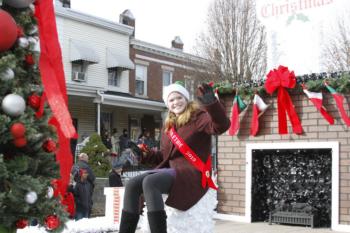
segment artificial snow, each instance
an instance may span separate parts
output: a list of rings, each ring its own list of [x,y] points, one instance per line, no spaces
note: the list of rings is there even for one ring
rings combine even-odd
[[[172,208],[168,206],[165,206],[165,210],[167,214],[167,233],[210,233],[214,232],[215,222],[213,218],[216,213],[214,209],[216,208],[217,202],[216,191],[209,189],[205,195],[201,198],[202,199],[187,211],[182,211]],[[139,225],[141,228],[141,232],[146,233],[150,233],[147,217],[147,211],[145,206],[145,213],[140,219]]]
[[[113,232],[118,230],[119,229],[119,225],[117,224],[113,224],[104,217],[97,217],[93,218],[88,218],[90,219],[85,218],[77,221],[71,220],[66,223],[67,228],[61,233],[94,233]],[[40,227],[35,227],[31,226],[33,227],[28,227],[24,229],[18,230],[17,229],[17,233],[45,233],[49,232],[44,229],[46,228]]]

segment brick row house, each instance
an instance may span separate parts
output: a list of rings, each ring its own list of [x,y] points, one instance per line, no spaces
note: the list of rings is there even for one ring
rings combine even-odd
[[[68,3],[64,7],[56,1],[55,9],[59,38],[62,49],[63,61],[65,72],[70,113],[80,136],[77,143],[95,132],[100,133],[105,130],[110,132],[115,128],[120,135],[125,128],[129,131],[131,139],[135,141],[143,128],[147,128],[155,139],[158,139],[163,117],[166,109],[162,99],[162,87],[176,81],[183,81],[189,90],[193,90],[194,82],[191,74],[197,70],[189,65],[189,60],[196,61],[201,59],[183,52],[183,44],[180,38],[176,37],[172,42],[172,46],[168,48],[135,39],[135,19],[129,10],[124,11],[120,16],[120,23],[106,20],[70,9]]]

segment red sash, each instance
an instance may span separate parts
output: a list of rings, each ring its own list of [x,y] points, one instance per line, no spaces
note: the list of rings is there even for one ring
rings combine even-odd
[[[204,164],[202,160],[191,149],[177,133],[173,127],[167,132],[167,135],[172,142],[176,147],[183,155],[197,170],[201,171],[202,175],[202,180],[201,184],[204,189],[208,184],[209,187],[214,189],[217,190],[218,188],[215,184],[211,178],[210,174],[211,166],[211,156],[209,156],[207,162]]]

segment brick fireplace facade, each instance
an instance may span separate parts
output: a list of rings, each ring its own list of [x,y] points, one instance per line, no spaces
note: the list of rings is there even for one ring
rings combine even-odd
[[[271,105],[267,110],[260,118],[260,130],[256,137],[249,136],[251,120],[252,106],[250,103],[247,113],[240,121],[240,130],[237,136],[229,136],[228,132],[218,137],[218,181],[220,188],[218,194],[218,212],[224,218],[240,221],[250,222],[250,205],[249,192],[251,191],[249,181],[249,169],[251,169],[249,162],[249,150],[262,146],[271,149],[280,147],[305,148],[332,148],[332,228],[332,230],[346,231],[350,232],[350,134],[349,129],[342,121],[335,102],[330,94],[325,93],[323,103],[327,110],[335,118],[335,124],[331,125],[325,120],[305,95],[300,92],[293,92],[291,95],[292,100],[303,127],[304,133],[300,135],[293,134],[288,120],[289,129],[289,134],[283,135],[278,135],[277,96],[264,96],[263,98],[266,103]],[[234,95],[225,95],[220,98],[224,101],[228,116],[231,116],[231,110]],[[349,115],[350,95],[346,96],[346,110]]]

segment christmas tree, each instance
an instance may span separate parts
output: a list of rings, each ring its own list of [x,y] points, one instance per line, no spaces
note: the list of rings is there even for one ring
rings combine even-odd
[[[72,160],[69,148],[69,139],[75,132],[67,108],[64,78],[61,58],[58,44],[56,26],[52,0],[37,1],[33,0],[0,0],[0,101],[1,105],[0,110],[0,232],[14,232],[29,225],[37,225],[45,227],[48,231],[55,232],[62,231],[68,218],[67,207],[61,203],[68,202],[65,195]]]

